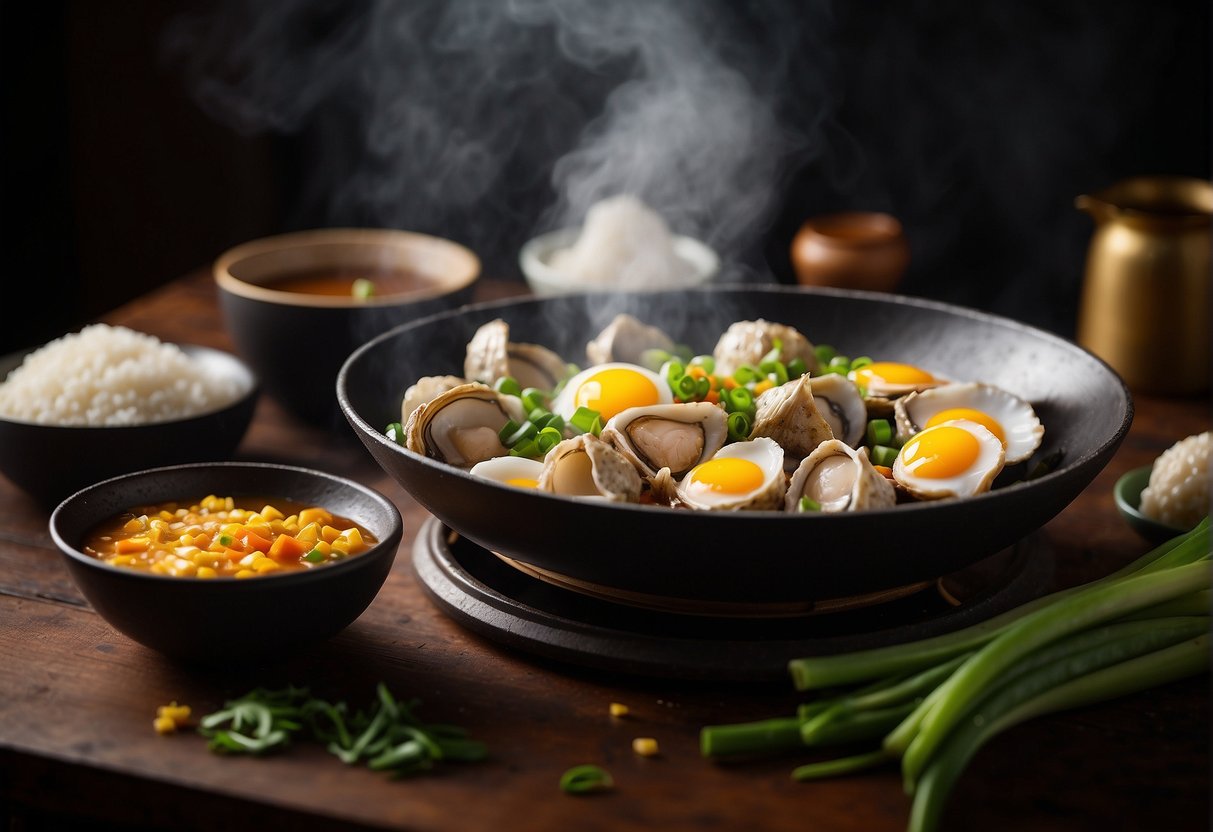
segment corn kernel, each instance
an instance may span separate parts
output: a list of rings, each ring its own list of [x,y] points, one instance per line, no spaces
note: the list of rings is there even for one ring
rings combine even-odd
[[[317,523],[312,522],[301,527],[295,535],[296,539],[305,544],[313,544],[319,539],[320,533],[320,528]]]
[[[188,720],[191,714],[191,708],[187,705],[180,705],[174,700],[168,705],[157,707],[157,717],[170,719],[178,726],[185,724]]]
[[[119,554],[127,554],[144,551],[148,548],[150,541],[145,537],[132,537],[116,541],[115,552]]]
[[[242,569],[235,573],[234,577],[239,579],[246,578],[254,577],[257,573],[249,569]]]
[[[255,572],[262,573],[276,570],[280,568],[278,563],[270,558],[262,557],[253,562],[252,567]]]
[[[217,577],[218,574],[214,568],[204,566],[200,566],[197,570],[195,577],[202,579]]]
[[[153,722],[153,726],[157,733],[163,736],[175,733],[177,726],[176,722],[171,717],[156,717]]]
[[[259,513],[268,520],[278,519],[279,520],[284,519],[284,515],[276,506],[266,504]]]
[[[163,520],[167,522],[171,522],[175,519],[175,515],[171,512],[166,510],[163,510],[158,513],[158,517]]]
[[[609,712],[612,717],[623,717],[629,715],[629,709],[627,705],[613,701],[609,706]]]
[[[343,537],[339,537],[331,542],[331,551],[338,552],[344,556],[349,556],[351,547],[349,541]]]
[[[351,550],[356,551],[364,546],[362,535],[356,527],[351,527],[343,532],[343,537],[347,539],[350,545]]]
[[[122,529],[123,532],[129,535],[135,534],[145,529],[145,524],[137,518],[133,518],[126,523],[125,523]]]
[[[314,507],[301,510],[299,514],[299,521],[302,527],[313,523],[320,525],[328,524],[332,519],[332,515],[322,508]]]
[[[331,543],[337,539],[341,534],[341,530],[326,524],[321,528],[321,538],[327,542]]]
[[[658,755],[659,750],[657,739],[648,737],[633,738],[632,744],[633,752],[640,756],[651,757]]]
[[[133,566],[136,561],[135,557],[132,555],[117,555],[111,557],[106,561],[112,565],[121,566]]]

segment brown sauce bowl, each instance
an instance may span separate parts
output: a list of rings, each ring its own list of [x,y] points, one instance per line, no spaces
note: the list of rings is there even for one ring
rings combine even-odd
[[[901,223],[890,214],[878,212],[847,212],[814,217],[804,222],[791,242],[791,259],[798,282],[803,285],[891,292],[897,287],[909,263],[910,251]]]

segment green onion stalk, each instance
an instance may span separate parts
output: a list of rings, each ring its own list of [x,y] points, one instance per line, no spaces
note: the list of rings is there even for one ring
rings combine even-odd
[[[911,643],[835,656],[792,659],[788,667],[795,689],[818,693],[793,716],[740,724],[707,726],[701,732],[701,751],[706,758],[749,757],[800,752],[813,748],[870,743],[869,750],[799,766],[792,771],[793,779],[808,780],[851,774],[872,767],[900,764],[905,788],[913,797],[910,832],[930,832],[938,827],[948,795],[974,753],[993,736],[1030,718],[1143,690],[1206,671],[1209,664],[1210,598],[1210,534],[1208,517],[1189,532],[1171,539],[1110,576],[1046,596],[990,619],[955,632]]]

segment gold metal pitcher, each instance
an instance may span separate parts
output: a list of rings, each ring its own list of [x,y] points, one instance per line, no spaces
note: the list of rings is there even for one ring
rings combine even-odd
[[[1213,182],[1185,177],[1155,176],[1126,179],[1094,194],[1078,196],[1075,205],[1095,218],[1096,227],[1089,246],[1077,330],[1077,342],[1106,361],[1134,391],[1165,394],[1196,394],[1208,389],[1210,378],[1210,329],[1211,233],[1213,218]]]

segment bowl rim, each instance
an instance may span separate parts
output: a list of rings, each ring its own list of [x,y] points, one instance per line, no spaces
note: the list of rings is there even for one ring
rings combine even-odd
[[[1140,511],[1140,494],[1148,484],[1149,477],[1153,469],[1153,463],[1129,470],[1119,477],[1113,486],[1113,496],[1118,509],[1132,524],[1146,527],[1158,534],[1172,537],[1184,534],[1191,530],[1168,524],[1148,516]]]
[[[176,586],[251,586],[251,591],[271,580],[275,587],[287,582],[298,583],[326,580],[360,568],[385,556],[395,557],[403,530],[403,520],[394,503],[378,491],[351,479],[317,469],[278,463],[224,461],[182,464],[143,469],[109,478],[85,487],[63,499],[53,510],[48,521],[48,528],[53,541],[62,555],[71,561],[84,567],[132,580]],[[230,471],[245,470],[275,471],[313,479],[319,478],[356,491],[386,509],[391,522],[388,533],[379,537],[378,542],[364,553],[320,568],[285,572],[251,579],[239,579],[232,576],[219,576],[204,580],[156,574],[115,566],[88,555],[64,539],[59,528],[62,517],[78,502],[103,491],[120,481],[168,474],[185,470],[217,469]]]
[[[209,419],[244,406],[259,395],[261,386],[259,378],[249,363],[239,356],[225,350],[204,345],[166,341],[162,343],[175,345],[192,357],[196,355],[212,356],[231,363],[242,371],[241,383],[247,382],[247,386],[231,400],[196,413],[173,418],[118,425],[62,424],[38,422],[14,418],[0,414],[0,423],[50,431],[133,431],[152,428],[158,429],[162,426],[180,425]],[[10,370],[18,368],[24,357],[42,347],[34,347],[16,351],[0,357],[0,372],[11,362],[15,362]]]
[[[212,264],[211,273],[220,289],[240,297],[277,305],[314,308],[349,309],[384,307],[414,303],[455,294],[469,287],[480,277],[483,265],[478,255],[466,245],[444,237],[402,229],[367,227],[326,227],[287,232],[258,238],[241,243],[222,252]],[[231,266],[245,259],[291,249],[300,249],[338,244],[405,248],[422,246],[444,251],[462,261],[460,269],[428,285],[408,292],[376,295],[363,299],[353,297],[317,295],[276,290],[242,280],[231,273]]]
[[[543,254],[556,248],[571,245],[581,232],[581,227],[569,226],[548,231],[533,237],[525,242],[519,250],[519,265],[526,280],[536,292],[571,294],[610,291],[644,292],[649,291],[666,291],[695,288],[711,283],[721,271],[721,258],[715,250],[702,241],[686,235],[672,234],[674,253],[695,270],[692,277],[685,282],[670,286],[660,286],[649,289],[635,286],[622,291],[618,287],[571,282],[544,260]]]
[[[959,500],[931,500],[906,503],[864,512],[868,515],[904,516],[908,512],[929,511],[942,505],[988,501],[1009,493],[1015,493],[1067,475],[1119,444],[1127,433],[1134,417],[1133,397],[1126,383],[1107,362],[1072,340],[1010,318],[945,302],[877,291],[780,284],[729,283],[664,290],[668,293],[719,293],[762,290],[777,294],[800,295],[821,295],[871,301],[890,302],[956,315],[1016,330],[1053,341],[1059,347],[1084,353],[1104,368],[1118,386],[1126,405],[1119,424],[1101,444],[1080,457],[1066,460],[1064,464],[1030,481],[1020,481]],[[437,321],[514,307],[528,303],[539,304],[559,301],[591,303],[597,292],[574,292],[562,296],[514,297],[471,304],[401,324],[369,340],[347,356],[336,378],[337,398],[340,409],[362,434],[418,462],[436,474],[450,475],[504,489],[514,487],[471,475],[468,471],[424,457],[391,440],[354,410],[346,391],[349,368],[378,345],[411,328],[425,326]],[[765,522],[791,523],[845,521],[848,513],[792,513],[746,509],[726,512],[733,517],[761,518]],[[631,503],[603,502],[603,506],[620,511],[669,512],[666,507]],[[586,499],[544,492],[535,492],[539,498],[583,505]]]

